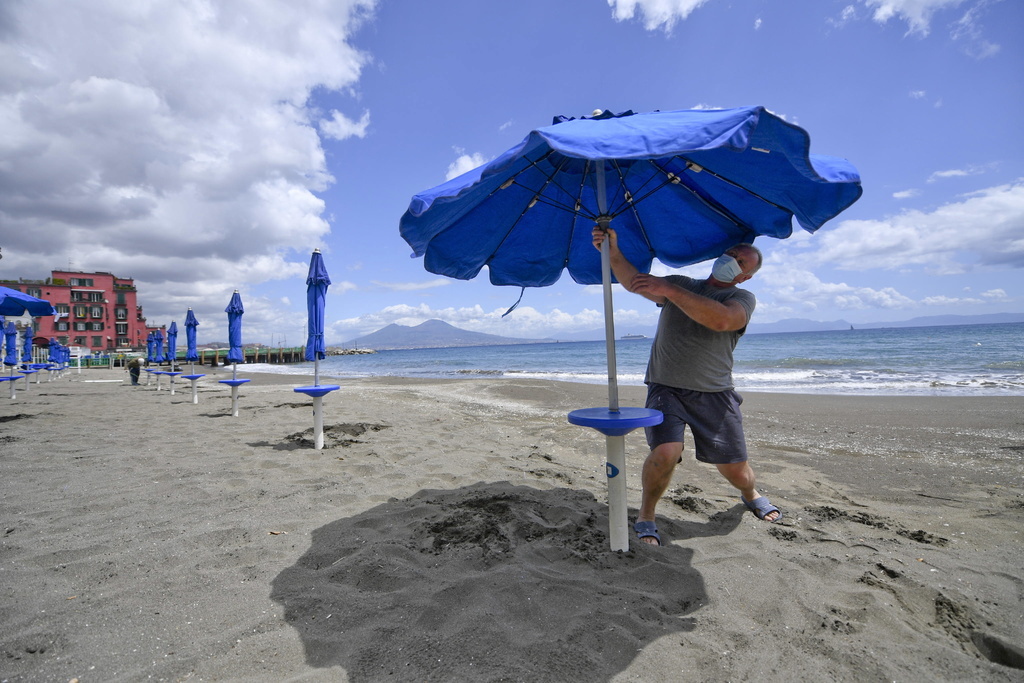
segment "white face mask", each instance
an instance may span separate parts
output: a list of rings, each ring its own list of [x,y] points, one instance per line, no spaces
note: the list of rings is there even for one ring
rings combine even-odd
[[[712,276],[721,283],[731,283],[743,272],[741,267],[738,263],[735,258],[727,254],[722,254],[714,263],[712,267]]]

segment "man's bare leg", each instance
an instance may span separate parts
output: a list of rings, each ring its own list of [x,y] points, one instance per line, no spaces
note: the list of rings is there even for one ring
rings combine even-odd
[[[755,490],[755,475],[748,462],[744,461],[739,463],[721,464],[716,465],[721,474],[736,488],[740,491],[744,499],[751,501],[762,496]],[[772,522],[779,518],[781,513],[774,511],[764,516],[765,521]]]
[[[653,449],[645,461],[642,471],[642,499],[637,521],[654,521],[656,505],[669,487],[675,467],[681,458],[683,445],[680,441],[661,444]],[[651,537],[647,537],[640,540],[649,544],[658,545],[657,540]]]

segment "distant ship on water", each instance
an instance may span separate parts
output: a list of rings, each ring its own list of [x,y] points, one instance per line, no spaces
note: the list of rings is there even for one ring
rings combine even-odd
[[[628,334],[623,336],[619,339],[625,340],[638,339],[645,339],[648,337],[643,334]]]

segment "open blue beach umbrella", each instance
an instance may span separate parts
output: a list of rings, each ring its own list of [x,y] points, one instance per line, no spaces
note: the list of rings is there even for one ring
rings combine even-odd
[[[55,309],[48,301],[33,297],[17,290],[6,287],[0,285],[0,315],[20,316],[27,313],[34,317],[40,317],[56,314]]]
[[[649,273],[654,257],[675,268],[717,257],[731,246],[763,236],[786,238],[792,234],[794,221],[811,233],[856,201],[862,193],[858,171],[844,159],[810,154],[809,134],[758,106],[724,110],[686,110],[635,114],[601,111],[579,119],[556,117],[552,125],[531,131],[520,143],[486,164],[415,196],[400,222],[400,233],[430,272],[464,280],[475,278],[486,265],[492,284],[538,287],[554,284],[565,269],[578,284],[603,284],[608,372],[609,407],[598,423],[619,421],[611,291],[612,277],[607,247],[599,254],[592,244],[592,227],[615,228],[623,255],[640,270]],[[625,523],[624,480],[616,491],[623,522],[612,530],[612,549],[622,549]],[[609,436],[609,486],[621,467],[612,464],[610,431]],[[624,466],[624,455],[615,454],[616,462]]]
[[[172,371],[177,354],[177,343],[178,329],[175,321],[172,321],[168,329],[167,338],[167,355],[166,359],[170,361],[172,365]]]
[[[197,328],[199,323],[190,307],[187,312],[184,324],[186,329],[186,337],[187,347],[185,360],[193,363],[199,360],[197,348]]]
[[[473,279],[486,265],[492,284],[538,287],[554,284],[565,269],[578,284],[606,284],[606,336],[613,341],[609,304],[612,274],[591,242],[594,224],[615,228],[623,255],[641,271],[648,272],[655,257],[670,267],[680,267],[717,257],[733,245],[764,235],[784,239],[792,234],[794,220],[807,231],[814,231],[856,201],[862,193],[858,171],[845,159],[809,154],[809,134],[758,106],[724,110],[691,110],[615,115],[607,111],[575,120],[557,116],[553,125],[534,130],[519,144],[488,163],[414,197],[400,222],[400,232],[428,271],[459,279]]]
[[[22,364],[28,364],[33,362],[32,354],[33,342],[33,337],[34,331],[32,326],[27,326],[23,332],[23,345]]]
[[[239,293],[235,290],[225,311],[228,316],[228,332],[229,350],[225,360],[234,364],[240,363],[244,363],[244,354],[242,346],[242,322],[241,318],[244,313],[244,308]]]

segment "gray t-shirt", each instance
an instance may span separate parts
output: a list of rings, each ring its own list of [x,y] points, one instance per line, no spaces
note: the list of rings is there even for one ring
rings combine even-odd
[[[733,350],[746,328],[727,332],[716,332],[694,321],[675,305],[667,301],[662,310],[645,378],[646,383],[656,383],[678,388],[707,392],[716,392],[732,389]],[[756,304],[755,296],[751,292],[734,287],[722,288],[712,286],[707,281],[671,274],[667,280],[690,291],[722,303],[732,300],[738,301],[746,311],[748,323]]]

